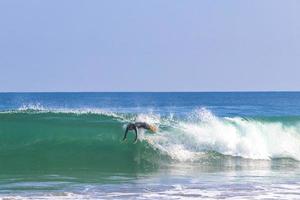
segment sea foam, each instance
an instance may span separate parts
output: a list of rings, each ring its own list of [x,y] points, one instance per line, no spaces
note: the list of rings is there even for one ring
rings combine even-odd
[[[266,122],[258,120],[247,120],[241,117],[225,118],[217,117],[210,111],[206,109],[200,109],[190,114],[189,120],[178,121],[172,128],[160,132],[156,135],[148,135],[142,138],[148,142],[155,148],[168,155],[174,159],[182,161],[194,161],[198,159],[202,156],[204,152],[217,152],[224,155],[235,156],[251,159],[267,159],[287,157],[300,160],[300,127],[295,125],[289,126],[281,122]]]

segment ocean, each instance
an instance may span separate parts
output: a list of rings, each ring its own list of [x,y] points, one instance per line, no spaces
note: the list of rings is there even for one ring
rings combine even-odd
[[[231,92],[167,93],[139,93],[0,93],[0,199],[209,199],[300,199],[300,92]],[[154,134],[144,130],[139,130],[137,143],[133,143],[134,134],[130,132],[127,141],[122,141],[126,125],[131,122],[145,122],[156,125],[159,130]]]

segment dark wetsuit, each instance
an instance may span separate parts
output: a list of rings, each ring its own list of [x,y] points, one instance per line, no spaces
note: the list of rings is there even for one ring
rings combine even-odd
[[[137,134],[138,130],[136,129],[141,128],[143,128],[149,130],[150,130],[150,126],[146,123],[142,122],[135,122],[137,123],[132,123],[128,124],[125,132],[123,140],[125,140],[127,138],[127,134],[129,130],[134,130],[136,135],[135,138],[134,142],[138,141],[137,140]]]

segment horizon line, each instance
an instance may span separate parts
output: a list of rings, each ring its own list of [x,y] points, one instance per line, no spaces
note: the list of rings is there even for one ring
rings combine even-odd
[[[236,93],[266,93],[287,92],[285,93],[292,92],[300,92],[300,90],[243,90],[233,90],[221,91],[215,90],[217,91],[0,91],[0,93]]]

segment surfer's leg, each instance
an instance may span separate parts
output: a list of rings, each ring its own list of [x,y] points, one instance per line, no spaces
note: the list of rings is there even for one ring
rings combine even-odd
[[[135,138],[134,143],[138,142],[137,141],[138,136],[137,133],[137,128],[136,127],[134,128],[135,134]]]

